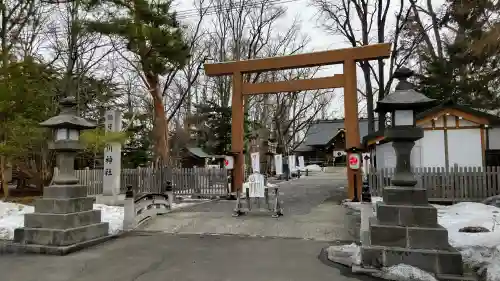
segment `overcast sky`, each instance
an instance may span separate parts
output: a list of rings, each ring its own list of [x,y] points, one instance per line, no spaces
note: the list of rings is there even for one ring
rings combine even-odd
[[[294,18],[298,18],[302,22],[301,27],[303,32],[308,34],[311,40],[306,51],[318,51],[351,47],[342,36],[330,34],[321,27],[317,15],[317,8],[310,6],[311,0],[282,0],[282,6],[287,8],[286,16],[278,22],[277,29],[287,30],[287,23],[292,22]],[[193,4],[190,0],[174,0],[176,10],[181,14],[191,11],[195,8]],[[342,89],[337,89],[337,97],[333,103],[332,108],[335,112],[335,117],[343,117]],[[398,7],[394,6],[392,10],[388,12],[387,28],[389,29],[396,24],[396,20],[394,15]],[[329,68],[321,73],[320,76],[325,76],[337,73],[342,73],[342,65],[337,65]],[[435,9],[441,6],[444,0],[432,0]],[[358,88],[360,85],[361,72],[358,66]],[[191,17],[188,19],[194,23],[198,20],[195,17]],[[376,32],[374,27],[372,32]],[[356,23],[354,27],[356,30]]]

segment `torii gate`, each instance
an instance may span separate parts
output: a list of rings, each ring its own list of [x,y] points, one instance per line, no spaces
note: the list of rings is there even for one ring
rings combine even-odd
[[[346,139],[346,148],[361,148],[358,117],[356,62],[386,58],[390,56],[391,43],[383,43],[351,48],[341,49],[295,55],[238,61],[205,64],[204,68],[206,76],[219,76],[232,75],[232,124],[231,128],[232,134],[231,149],[234,156],[233,181],[232,192],[241,191],[244,179],[244,96],[252,95],[333,88],[344,88],[344,99]],[[320,66],[343,64],[343,74],[337,74],[331,77],[251,84],[243,82],[243,74],[250,73]],[[358,198],[361,198],[361,186],[360,173],[347,167],[348,185],[348,195],[351,200],[354,196],[354,184],[357,183]]]

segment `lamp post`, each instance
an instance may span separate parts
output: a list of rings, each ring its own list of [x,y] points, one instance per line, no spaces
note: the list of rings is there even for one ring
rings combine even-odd
[[[409,68],[400,68],[394,74],[394,78],[399,79],[400,81],[393,92],[388,95],[378,103],[377,111],[381,114],[386,114],[388,111],[391,115],[391,127],[385,130],[384,136],[387,141],[392,141],[396,156],[396,166],[395,173],[391,181],[392,185],[404,187],[411,187],[415,186],[417,182],[412,171],[411,162],[411,152],[416,140],[423,138],[423,129],[416,126],[416,111],[427,107],[436,101],[414,90],[414,85],[406,80],[415,74]]]
[[[74,176],[74,163],[75,157],[78,151],[83,150],[79,140],[81,131],[87,129],[92,129],[96,127],[96,125],[76,115],[76,100],[74,96],[70,96],[62,99],[60,102],[61,109],[59,114],[39,124],[42,126],[53,129],[54,140],[50,145],[50,149],[55,150],[56,152],[56,164],[60,172],[54,176],[53,181],[54,185],[71,185],[78,184],[79,180]]]

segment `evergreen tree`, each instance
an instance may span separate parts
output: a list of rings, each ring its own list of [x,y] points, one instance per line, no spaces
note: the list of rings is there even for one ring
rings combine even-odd
[[[125,41],[128,49],[135,55],[144,77],[154,105],[154,147],[157,159],[168,161],[168,126],[164,111],[163,93],[160,89],[161,85],[161,77],[176,69],[183,67],[189,58],[189,49],[182,30],[174,12],[170,12],[172,1],[156,0],[152,1],[142,0],[95,0],[89,4],[89,8],[95,11],[105,9],[109,11],[107,17],[101,20],[91,21],[86,23],[87,28],[91,31],[119,38]]]
[[[441,25],[453,26],[455,30],[455,38],[444,44],[446,54],[445,58],[432,59],[429,55],[426,59],[427,62],[424,73],[420,76],[419,87],[422,92],[428,96],[440,100],[451,100],[457,103],[469,105],[476,108],[489,109],[497,109],[500,105],[500,99],[498,93],[500,78],[500,48],[498,39],[494,45],[478,45],[488,37],[492,31],[489,27],[491,19],[490,14],[499,9],[490,0],[480,0],[478,1],[448,1],[447,13],[442,17]]]

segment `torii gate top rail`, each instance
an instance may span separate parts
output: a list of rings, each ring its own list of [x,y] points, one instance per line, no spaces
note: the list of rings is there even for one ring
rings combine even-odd
[[[244,102],[243,97],[249,95],[299,91],[308,90],[344,87],[344,104],[346,136],[346,148],[360,148],[360,140],[358,118],[356,67],[356,61],[382,59],[390,57],[391,44],[384,43],[358,47],[278,57],[205,64],[204,67],[206,76],[217,76],[232,75],[232,137],[231,148],[235,158],[232,191],[241,190],[244,178],[243,167],[244,162],[243,151],[244,144],[243,137]],[[263,83],[244,83],[242,74],[270,71],[339,64],[343,63],[344,70],[342,74],[338,74],[331,77]],[[354,198],[356,184],[359,199],[361,195],[361,182],[360,174],[348,167],[348,193],[350,198]]]
[[[219,76],[230,75],[237,72],[246,73],[250,73],[290,69],[339,64],[349,60],[358,61],[370,60],[384,58],[388,58],[390,53],[391,43],[383,43],[358,47],[324,51],[269,58],[255,59],[243,61],[235,61],[207,64],[204,67],[206,76]]]

